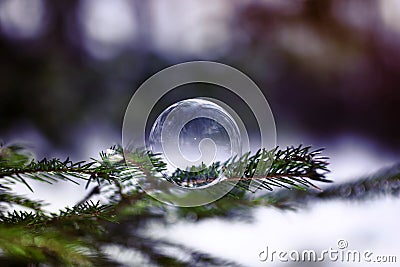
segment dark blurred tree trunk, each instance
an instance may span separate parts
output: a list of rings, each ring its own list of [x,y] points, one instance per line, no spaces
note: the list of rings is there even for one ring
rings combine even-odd
[[[82,39],[81,27],[78,15],[78,11],[80,0],[58,1],[47,0],[46,2],[47,12],[49,12],[47,27],[47,33],[44,37],[47,49],[57,55],[63,55],[67,57],[66,60],[80,61],[84,53],[83,48],[84,50]]]

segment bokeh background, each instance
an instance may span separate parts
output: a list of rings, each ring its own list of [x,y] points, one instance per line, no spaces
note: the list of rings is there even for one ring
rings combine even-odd
[[[269,102],[276,120],[279,146],[303,144],[326,147],[332,162],[331,178],[337,182],[356,178],[397,162],[400,154],[400,126],[398,122],[400,98],[400,0],[295,0],[220,0],[216,1],[180,0],[164,1],[90,0],[53,1],[49,0],[0,0],[0,137],[4,142],[23,141],[31,146],[37,157],[70,157],[76,160],[96,156],[99,151],[121,141],[121,128],[125,109],[131,97],[140,84],[156,72],[174,64],[191,60],[212,60],[230,65],[244,72],[259,85]],[[299,212],[283,212],[271,209],[256,209],[253,225],[212,220],[198,224],[181,223],[165,229],[156,228],[148,230],[150,234],[163,235],[208,252],[237,261],[247,266],[266,265],[258,261],[258,254],[267,244],[278,249],[325,248],[334,247],[338,238],[347,239],[353,249],[368,249],[386,254],[397,254],[400,261],[399,232],[395,224],[398,219],[399,201],[390,197],[361,203],[352,203],[344,201],[319,203]],[[84,190],[70,190],[61,185],[58,192],[37,187],[38,191],[50,198],[56,207],[73,202]],[[56,197],[60,192],[65,193],[65,199]],[[318,263],[323,267],[330,263]]]

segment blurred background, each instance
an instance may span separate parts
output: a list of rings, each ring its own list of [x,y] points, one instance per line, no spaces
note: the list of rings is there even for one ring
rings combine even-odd
[[[140,84],[156,72],[174,64],[191,60],[212,60],[230,65],[244,72],[257,83],[268,100],[276,120],[279,146],[302,144],[324,146],[332,160],[332,179],[339,181],[356,178],[398,161],[400,144],[400,125],[398,121],[400,98],[400,0],[323,0],[293,1],[253,0],[183,1],[76,0],[64,1],[36,0],[0,0],[0,139],[7,143],[21,140],[30,144],[37,157],[70,157],[76,161],[97,155],[99,151],[121,141],[121,127],[125,110],[131,97]],[[285,213],[271,209],[256,209],[256,222],[252,225],[240,223],[236,225],[220,221],[177,225],[162,231],[158,228],[151,230],[151,234],[164,234],[172,238],[182,231],[182,242],[249,266],[266,265],[258,261],[258,253],[268,244],[277,248],[328,248],[335,245],[338,238],[347,239],[353,248],[365,248],[400,255],[398,243],[392,243],[400,238],[395,223],[395,213],[399,208],[399,200],[385,199],[361,204],[333,202],[319,204],[297,213]],[[242,233],[246,244],[235,242],[232,232]]]

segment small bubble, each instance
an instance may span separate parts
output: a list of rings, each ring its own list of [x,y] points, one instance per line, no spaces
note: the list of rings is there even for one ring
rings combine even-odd
[[[177,169],[196,173],[196,180],[201,183],[191,183],[194,181],[181,181],[180,185],[187,187],[199,187],[195,185],[207,186],[219,176],[217,162],[224,162],[236,155],[240,156],[242,151],[240,131],[238,126],[235,121],[227,111],[215,103],[204,99],[195,98],[180,101],[170,106],[161,113],[156,120],[151,129],[149,137],[149,147],[152,152],[160,154],[162,158],[167,164],[167,169],[170,175]],[[204,179],[211,175],[214,179]],[[188,176],[185,174],[181,177]]]

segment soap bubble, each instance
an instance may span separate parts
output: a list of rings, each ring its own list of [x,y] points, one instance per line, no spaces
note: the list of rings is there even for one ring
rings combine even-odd
[[[272,149],[276,148],[276,132],[273,114],[263,93],[249,77],[235,68],[217,62],[203,61],[193,61],[179,64],[164,69],[147,79],[135,92],[130,101],[125,113],[122,129],[122,143],[125,162],[134,179],[143,191],[161,202],[181,207],[193,207],[208,204],[222,197],[231,191],[244,175],[245,169],[240,163],[236,165],[240,156],[245,157],[261,148]],[[251,118],[231,99],[216,99],[206,93],[200,98],[181,101],[168,108],[155,122],[149,136],[147,131],[150,115],[156,106],[170,91],[175,90],[181,95],[188,95],[183,84],[204,83],[214,85],[235,94],[249,108],[257,123],[257,128],[251,128]],[[147,152],[160,153],[167,166],[166,170],[163,163],[157,160],[157,156]],[[226,165],[222,164],[232,156],[238,156]],[[258,187],[258,183],[250,181],[249,188]],[[200,184],[199,180],[206,180],[206,184]],[[187,182],[187,176],[193,183]],[[250,128],[254,134],[249,135]],[[212,181],[207,181],[210,176]]]
[[[207,168],[211,171],[218,166],[218,163],[223,163],[235,156],[240,156],[242,152],[240,131],[238,126],[232,117],[227,111],[217,104],[211,101],[197,98],[180,101],[170,106],[161,113],[152,126],[149,137],[149,150],[154,153],[159,153],[161,157],[167,164],[167,170],[170,175],[177,169],[185,171],[191,171],[195,170],[198,173]],[[217,173],[213,178],[218,178],[219,174]],[[210,179],[210,181],[215,181],[215,179]]]

